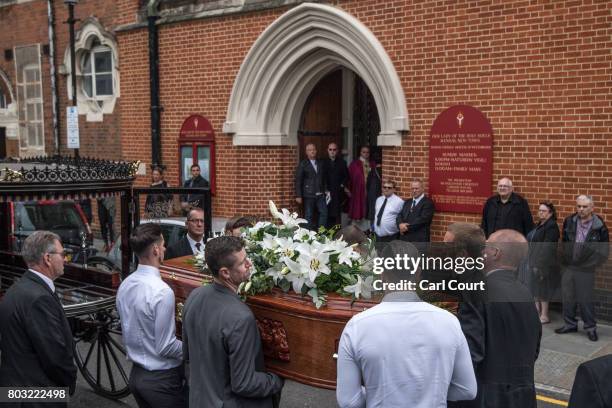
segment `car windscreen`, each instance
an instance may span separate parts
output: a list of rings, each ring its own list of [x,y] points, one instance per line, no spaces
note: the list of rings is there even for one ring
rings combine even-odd
[[[53,202],[51,203],[16,203],[15,210],[16,225],[15,226],[16,231],[25,231],[29,232],[37,230],[72,230],[85,231],[85,226],[73,202]]]

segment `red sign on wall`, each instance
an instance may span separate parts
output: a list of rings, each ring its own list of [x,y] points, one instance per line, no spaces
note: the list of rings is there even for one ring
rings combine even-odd
[[[493,165],[493,145],[492,128],[488,120],[479,110],[467,105],[456,105],[447,109],[439,115],[434,122],[430,135],[429,170],[429,195],[434,200],[437,211],[447,211],[481,213],[485,201],[492,193],[491,188]]]
[[[190,115],[183,123],[180,130],[179,137],[181,139],[190,139],[197,138],[203,140],[208,140],[206,139],[214,140],[214,131],[212,126],[208,120],[204,117],[200,115]]]

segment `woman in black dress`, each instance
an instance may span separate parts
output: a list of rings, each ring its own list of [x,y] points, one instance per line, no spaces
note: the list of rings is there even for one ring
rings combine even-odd
[[[549,302],[554,295],[559,283],[559,271],[556,254],[557,254],[557,244],[560,237],[560,233],[557,221],[557,215],[555,207],[551,202],[546,201],[539,204],[538,215],[539,221],[534,229],[527,234],[527,239],[529,242],[529,253],[528,260],[532,281],[532,290],[540,316],[541,323],[545,324],[550,322],[548,311]]]
[[[149,217],[154,218],[161,218],[166,217],[169,215],[172,199],[172,194],[166,194],[156,193],[148,195],[145,204],[145,210]],[[156,167],[152,171],[152,182],[150,186],[152,188],[167,188],[168,186],[167,182],[163,178],[163,169]]]

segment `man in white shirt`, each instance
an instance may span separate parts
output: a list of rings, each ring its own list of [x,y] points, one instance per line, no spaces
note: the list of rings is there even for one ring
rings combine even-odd
[[[396,221],[397,216],[401,212],[404,202],[400,197],[395,194],[396,188],[396,183],[392,180],[388,179],[384,179],[382,185],[382,191],[383,195],[376,200],[375,211],[375,216],[372,222],[372,230],[376,233],[376,242],[389,242],[398,238],[398,234],[399,230]]]
[[[124,342],[128,357],[133,363],[129,381],[130,388],[140,408],[179,408],[186,407],[186,399],[183,385],[184,377],[182,362],[182,342],[175,337],[175,297],[171,289],[160,277],[159,267],[164,258],[164,239],[159,224],[148,223],[136,227],[130,239],[130,246],[138,258],[139,266],[121,283],[117,295],[117,309],[120,315]]]
[[[204,210],[198,207],[194,207],[189,210],[185,223],[187,230],[187,234],[181,238],[173,245],[168,248],[163,259],[167,260],[188,255],[193,255],[204,252],[204,227],[205,219]]]
[[[476,395],[477,386],[468,346],[457,319],[450,313],[420,300],[415,290],[401,291],[388,291],[380,304],[354,316],[345,327],[340,340],[337,377],[337,400],[340,408],[382,407],[431,408],[446,407],[447,400],[473,399]],[[383,254],[386,258],[405,257],[412,258],[420,256],[414,245],[401,241],[393,241],[385,246]],[[417,282],[419,271],[409,271],[393,268],[383,272],[383,283],[400,282]]]

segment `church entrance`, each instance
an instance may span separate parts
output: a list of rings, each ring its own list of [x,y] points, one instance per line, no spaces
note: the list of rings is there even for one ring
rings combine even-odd
[[[363,80],[348,69],[339,69],[332,72],[320,80],[309,95],[303,108],[298,133],[299,160],[303,160],[305,156],[305,146],[310,143],[316,144],[319,160],[327,157],[327,145],[333,142],[337,144],[347,165],[354,159],[358,157],[360,146],[367,145],[371,147],[371,158],[381,165],[382,159],[381,149],[377,146],[377,137],[380,131],[380,122],[377,108],[372,94]]]

